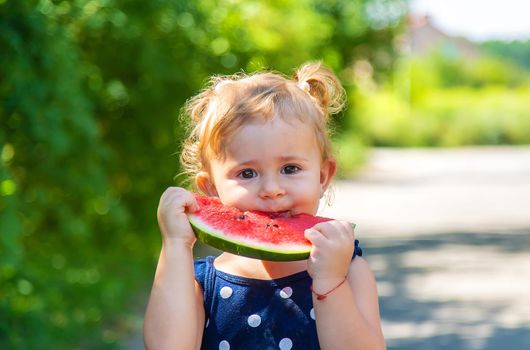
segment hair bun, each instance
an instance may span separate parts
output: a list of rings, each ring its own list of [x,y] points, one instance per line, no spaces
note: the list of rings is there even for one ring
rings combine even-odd
[[[321,62],[313,62],[302,65],[295,73],[294,78],[300,88],[310,94],[319,104],[327,118],[332,114],[338,113],[343,109],[345,102],[345,92],[340,82],[334,73],[329,69],[323,66]],[[303,89],[307,83],[308,89]]]

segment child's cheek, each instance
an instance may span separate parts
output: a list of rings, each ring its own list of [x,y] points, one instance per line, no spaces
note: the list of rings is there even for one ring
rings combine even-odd
[[[220,200],[224,205],[229,206],[235,207],[241,210],[252,210],[253,203],[255,203],[256,198],[252,198],[251,192],[239,186],[229,186],[218,191]]]

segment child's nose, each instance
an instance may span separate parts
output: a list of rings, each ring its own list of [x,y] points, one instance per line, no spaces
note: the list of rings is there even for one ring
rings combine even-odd
[[[260,197],[270,199],[274,199],[282,196],[286,193],[283,187],[277,179],[273,177],[264,177],[260,191]]]

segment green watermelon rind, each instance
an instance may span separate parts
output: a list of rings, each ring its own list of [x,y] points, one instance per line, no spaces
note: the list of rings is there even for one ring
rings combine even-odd
[[[217,230],[213,229],[203,222],[199,216],[189,213],[188,217],[193,230],[198,240],[203,243],[223,251],[239,255],[262,260],[273,261],[291,261],[306,260],[309,256],[311,247],[307,246],[301,247],[299,246],[289,249],[285,247],[267,247],[263,244],[248,242],[232,239],[221,232]]]

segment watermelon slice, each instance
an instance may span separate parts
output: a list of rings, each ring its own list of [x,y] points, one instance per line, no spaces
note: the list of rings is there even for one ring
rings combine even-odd
[[[223,251],[257,259],[273,261],[291,261],[308,259],[312,244],[304,236],[304,230],[312,227],[317,223],[331,220],[332,219],[304,214],[291,215],[284,213],[274,213],[251,211],[244,212],[232,207],[224,207],[218,198],[195,195],[201,209],[193,213],[188,214],[188,218],[199,241]]]

